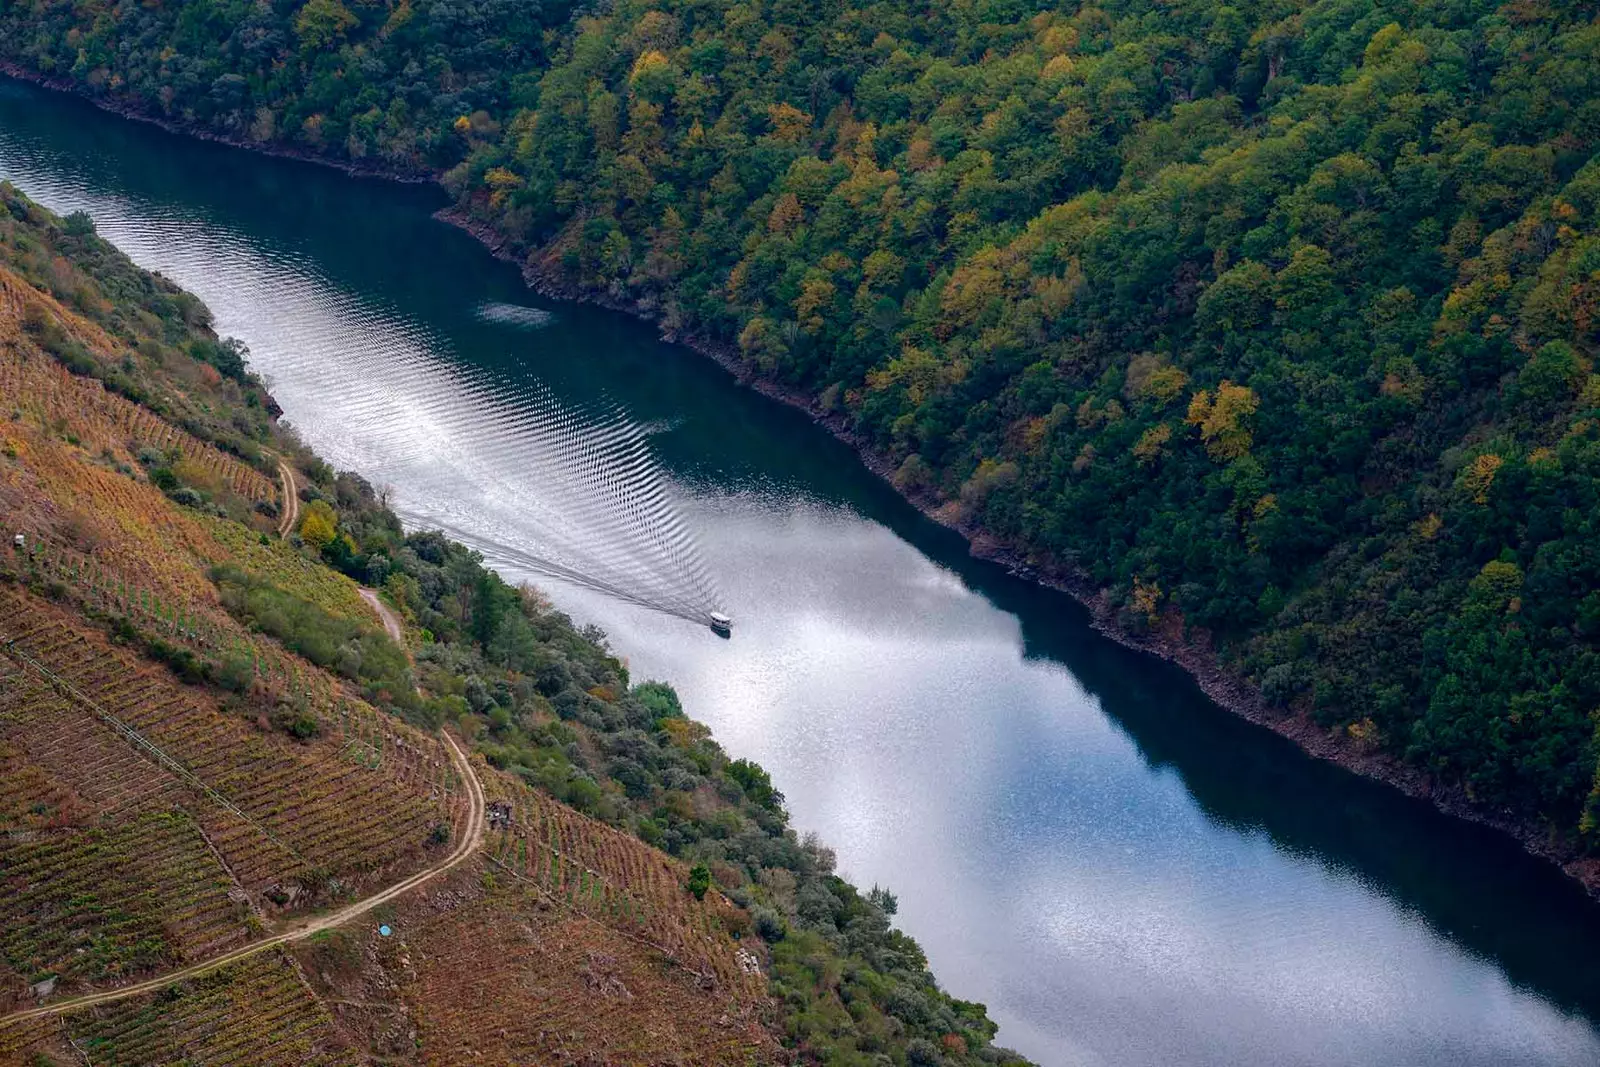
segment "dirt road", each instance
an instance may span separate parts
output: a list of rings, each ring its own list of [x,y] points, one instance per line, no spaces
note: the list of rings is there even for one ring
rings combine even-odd
[[[374,611],[380,619],[387,633],[403,650],[405,646],[403,631],[399,620],[391,608],[382,601],[375,590],[362,586],[359,591],[361,597]]]
[[[298,522],[299,512],[298,487],[292,469],[280,459],[278,464],[281,486],[281,494],[283,499],[282,510],[278,531],[280,538],[286,538],[294,529]]]
[[[485,798],[481,783],[454,738],[444,732],[443,737],[452,759],[468,788],[469,808],[467,823],[457,848],[442,862],[417,873],[373,895],[329,914],[302,919],[289,929],[264,939],[167,974],[124,987],[62,1000],[43,1006],[0,1016],[0,1024],[56,1014],[158,991],[174,983],[210,972],[276,946],[304,939],[316,933],[342,925],[452,869],[468,858],[481,844],[484,830]]]

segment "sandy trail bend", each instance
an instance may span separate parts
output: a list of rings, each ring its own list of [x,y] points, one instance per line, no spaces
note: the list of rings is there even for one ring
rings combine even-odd
[[[280,476],[283,511],[278,527],[279,538],[285,538],[294,530],[299,514],[298,488],[294,475],[290,467],[280,459],[277,464]]]
[[[276,946],[304,939],[316,933],[342,925],[456,867],[476,851],[484,837],[485,797],[481,783],[454,738],[447,732],[441,735],[450,752],[451,758],[468,789],[469,809],[465,830],[456,849],[444,860],[364,899],[328,914],[301,919],[285,931],[167,974],[123,987],[66,999],[47,1005],[0,1016],[0,1024],[51,1015],[158,991],[174,983],[205,974]]]
[[[382,601],[375,590],[365,587],[360,587],[359,592],[361,597],[377,614],[390,637],[404,650],[405,646],[403,631],[399,620],[391,608]]]

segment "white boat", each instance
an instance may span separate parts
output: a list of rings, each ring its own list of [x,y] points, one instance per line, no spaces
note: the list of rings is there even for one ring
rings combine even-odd
[[[711,630],[721,636],[731,637],[732,618],[721,612],[710,612],[709,621]]]

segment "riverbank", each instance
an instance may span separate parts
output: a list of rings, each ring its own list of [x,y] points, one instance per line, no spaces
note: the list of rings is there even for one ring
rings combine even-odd
[[[324,166],[353,177],[367,178],[418,185],[436,182],[439,175],[427,169],[407,170],[391,163],[361,160],[341,160],[298,147],[237,137],[196,123],[178,122],[152,113],[139,101],[111,95],[91,93],[84,86],[70,80],[43,75],[0,58],[0,74],[54,91],[78,97],[103,110],[129,120],[154,126],[173,134],[260,153],[265,155]]]
[[[1146,637],[1130,635],[1119,627],[1104,594],[1067,569],[1024,557],[977,529],[954,523],[936,499],[911,497],[921,511],[966,536],[974,556],[997,562],[1024,577],[1073,596],[1089,607],[1098,630],[1122,644],[1167,658],[1192,674],[1208,697],[1237,715],[1289,738],[1309,753],[1425,799],[1447,813],[1491,826],[1516,838],[1530,852],[1555,862],[1593,892],[1600,888],[1600,871],[1551,840],[1539,825],[1474,808],[1462,792],[1442,788],[1427,775],[1382,754],[1364,750],[1349,739],[1328,733],[1307,718],[1280,714],[1266,707],[1252,688],[1226,670],[1203,637],[1169,625]],[[751,374],[734,350],[709,339],[662,330],[666,339],[682,343],[717,362],[743,384],[805,412],[855,449],[869,469],[886,480],[892,477],[893,465],[862,441],[839,414],[820,410],[813,399]],[[416,182],[429,178],[367,163],[344,163],[306,152],[246,141],[153,118],[125,102],[87,94],[71,86],[11,70],[24,78],[53,88],[75,90],[105,110],[191,136],[327,166],[351,174]],[[500,257],[518,264],[531,288],[553,298],[581,300],[661,324],[658,310],[611,294],[583,292],[562,284],[547,270],[541,271],[480,220],[447,211],[446,219],[470,231]]]
[[[864,466],[931,520],[963,536],[973,557],[1004,567],[1011,575],[1066,594],[1088,610],[1095,631],[1123,646],[1169,661],[1190,675],[1207,698],[1233,714],[1288,739],[1310,755],[1430,803],[1445,814],[1482,825],[1513,838],[1526,851],[1556,865],[1600,901],[1600,858],[1583,856],[1538,823],[1476,806],[1462,788],[1441,783],[1427,772],[1316,723],[1308,714],[1283,714],[1270,707],[1250,682],[1225,668],[1206,636],[1186,631],[1180,619],[1167,615],[1145,635],[1133,634],[1119,624],[1107,591],[1093,586],[1082,573],[1049,561],[1031,558],[976,525],[953,518],[946,502],[926,493],[909,492],[894,481],[895,463],[854,430],[843,415],[825,410],[810,396],[753,373],[733,348],[700,335],[661,328],[662,340],[689,348],[719,365],[742,385],[800,411],[856,452]],[[530,289],[549,299],[587,303],[660,325],[655,308],[570,286],[539,262],[537,252],[520,256],[505,236],[484,221],[456,208],[445,208],[434,216],[469,233],[497,258],[517,266]]]

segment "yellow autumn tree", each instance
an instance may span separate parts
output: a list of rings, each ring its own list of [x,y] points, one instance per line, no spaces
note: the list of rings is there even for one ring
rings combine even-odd
[[[1132,453],[1141,466],[1148,465],[1159,458],[1172,435],[1171,425],[1160,423],[1146,430],[1132,448]]]
[[[338,0],[309,0],[298,12],[294,21],[295,31],[304,47],[314,50],[324,49],[337,44],[343,40],[347,32],[358,24],[358,19]]]
[[[915,407],[937,391],[944,376],[944,369],[936,357],[926,350],[907,345],[899,356],[882,369],[868,372],[868,388],[874,392],[886,392],[898,385],[905,387],[908,401]]]
[[[1522,571],[1515,563],[1501,560],[1487,562],[1469,584],[1469,596],[1477,602],[1501,610],[1515,612],[1520,606],[1520,595],[1522,591],[1524,578]]]
[[[771,136],[775,140],[789,144],[801,144],[809,138],[812,124],[812,116],[786,103],[779,103],[768,108],[768,116],[772,126]]]
[[[808,333],[815,333],[821,330],[825,324],[822,314],[832,303],[836,294],[836,288],[832,282],[824,277],[814,275],[806,278],[802,283],[801,293],[793,303],[799,325]]]
[[[936,331],[942,337],[947,337],[964,327],[974,324],[981,317],[1001,304],[1005,296],[1005,269],[1007,265],[1001,252],[993,248],[985,248],[976,253],[970,261],[955,270],[940,294],[940,324]]]
[[[1194,395],[1188,408],[1186,424],[1198,427],[1208,455],[1217,462],[1229,462],[1247,454],[1253,442],[1251,432],[1244,422],[1259,408],[1259,400],[1252,390],[1225,380],[1218,386],[1214,398],[1209,390],[1202,390]]]
[[[1071,58],[1065,55],[1056,55],[1047,62],[1040,72],[1040,80],[1052,84],[1063,83],[1069,80],[1075,72],[1075,65]]]
[[[299,531],[302,540],[320,551],[333,541],[337,534],[337,516],[332,507],[325,502],[320,500],[309,503],[300,524]]]
[[[963,484],[960,490],[960,502],[968,515],[975,513],[995,490],[1013,484],[1021,473],[1015,462],[983,459],[974,472]]]
[[[519,175],[504,167],[495,167],[486,172],[483,179],[485,185],[491,189],[491,205],[500,206],[511,192],[521,187],[524,182]]]
[[[1504,459],[1492,453],[1485,453],[1475,458],[1464,470],[1460,478],[1461,486],[1468,491],[1475,503],[1486,506],[1497,473],[1504,463]]]
[[[777,323],[765,316],[757,315],[749,321],[739,336],[738,344],[745,359],[764,371],[770,371],[776,368],[778,360],[788,353],[788,346],[784,341]]]
[[[797,197],[792,193],[786,192],[779,197],[769,215],[768,222],[768,229],[770,233],[781,235],[789,233],[804,220],[804,211]]]
[[[902,258],[887,250],[882,248],[872,251],[862,262],[862,278],[865,285],[871,289],[890,288],[899,282],[904,272],[905,262]]]
[[[677,73],[667,56],[658,51],[648,50],[638,56],[629,75],[629,84],[634,93],[648,100],[663,100],[669,98],[677,82]]]
[[[1188,381],[1188,376],[1180,369],[1167,363],[1158,354],[1144,353],[1136,356],[1131,360],[1125,376],[1124,394],[1132,401],[1149,401],[1158,407],[1166,406],[1179,395]]]
[[[1130,606],[1151,622],[1155,622],[1162,594],[1160,587],[1154,580],[1147,582],[1141,578],[1134,578],[1130,601]]]

